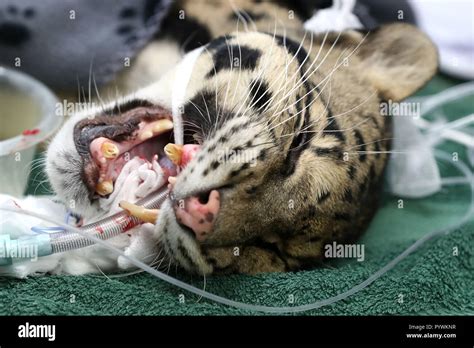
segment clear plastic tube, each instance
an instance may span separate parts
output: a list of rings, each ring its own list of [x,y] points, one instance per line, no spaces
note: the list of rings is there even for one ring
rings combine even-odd
[[[408,100],[422,103],[421,112],[421,116],[425,115],[441,105],[452,102],[459,99],[466,97],[474,93],[474,82],[465,82],[467,83],[460,84],[433,95],[424,96],[420,97],[413,97]]]
[[[118,235],[142,223],[138,218],[128,215],[127,211],[122,211],[104,219],[84,226],[79,228],[84,234],[92,235],[97,238],[103,240],[109,239]],[[81,234],[64,231],[49,234],[51,239],[52,253],[59,253],[86,247],[94,244],[94,241]],[[166,198],[168,191],[165,185],[165,187],[145,197],[136,203],[148,209],[158,209]]]
[[[223,297],[198,288],[170,276],[155,269],[135,258],[126,254],[121,250],[98,238],[92,235],[87,235],[86,233],[75,227],[60,223],[46,216],[29,211],[11,208],[4,208],[0,207],[0,210],[3,210],[36,217],[65,228],[66,229],[75,232],[92,241],[120,255],[130,261],[131,263],[156,277],[190,292],[208,299],[222,304],[242,309],[277,314],[301,312],[320,308],[337,302],[347,298],[364,289],[393,268],[401,261],[418,249],[429,240],[450,232],[460,227],[474,217],[474,176],[468,166],[463,161],[453,162],[450,154],[442,151],[436,151],[436,156],[441,159],[451,163],[459,169],[464,175],[470,187],[471,193],[471,203],[465,215],[456,223],[444,228],[435,230],[425,235],[380,269],[369,277],[364,281],[350,289],[335,296],[308,304],[296,306],[284,306],[280,307],[274,306],[255,305],[232,300]]]

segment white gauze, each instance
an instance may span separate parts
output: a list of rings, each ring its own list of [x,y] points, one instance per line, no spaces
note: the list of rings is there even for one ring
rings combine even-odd
[[[163,172],[156,159],[153,159],[151,163],[138,157],[135,157],[126,163],[114,184],[114,190],[110,196],[106,199],[100,199],[100,208],[107,213],[101,215],[100,218],[113,214],[122,210],[118,204],[123,200],[133,203],[153,192],[157,190],[161,187],[166,184],[166,179]]]
[[[95,219],[97,220],[123,210],[119,206],[120,201],[124,200],[130,202],[135,202],[155,191],[166,184],[166,178],[156,159],[152,159],[151,163],[138,157],[135,157],[127,162],[115,182],[115,188],[111,195],[106,199],[100,199],[100,206],[105,213]],[[131,229],[126,233],[131,234],[129,246],[124,251],[126,255],[133,256],[145,262],[151,262],[157,253],[156,246],[153,236],[154,225],[149,223],[145,223]],[[121,269],[128,269],[133,266],[129,261],[121,256],[119,256],[117,261],[118,265]]]

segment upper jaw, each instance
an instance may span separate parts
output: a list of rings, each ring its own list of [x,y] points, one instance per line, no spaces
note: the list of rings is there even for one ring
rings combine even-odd
[[[74,126],[73,133],[74,146],[84,162],[82,177],[91,198],[97,198],[98,185],[105,180],[114,181],[119,173],[110,173],[107,169],[117,162],[124,153],[131,153],[134,147],[143,143],[149,139],[172,130],[172,119],[170,111],[160,106],[141,106],[116,115],[102,115],[81,120]],[[104,143],[111,144],[119,151],[104,159],[102,151]],[[136,155],[142,155],[138,150]],[[116,171],[120,172],[120,166]],[[160,149],[155,149],[157,153]]]

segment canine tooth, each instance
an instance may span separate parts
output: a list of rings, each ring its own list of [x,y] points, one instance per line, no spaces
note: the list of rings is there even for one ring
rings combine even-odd
[[[173,122],[167,119],[161,119],[163,120],[156,121],[153,126],[153,132],[157,133],[172,129],[173,127]]]
[[[140,139],[142,140],[146,140],[152,137],[153,137],[153,133],[150,131],[146,131],[140,134]]]
[[[176,165],[180,165],[183,153],[183,146],[181,145],[177,145],[172,143],[168,143],[164,148],[165,153],[170,160]]]
[[[101,150],[104,157],[110,159],[117,157],[119,155],[119,151],[118,147],[114,144],[109,142],[104,142],[101,147]]]
[[[109,180],[105,180],[107,181],[102,181],[98,183],[96,187],[96,191],[99,195],[104,196],[111,193],[112,192],[114,188],[113,186],[113,182]]]
[[[120,201],[119,206],[123,209],[127,210],[130,215],[135,217],[145,222],[147,222],[155,224],[158,217],[159,211],[158,209],[147,209],[141,206],[125,201]]]
[[[172,185],[174,185],[176,183],[177,179],[175,176],[169,176],[168,178],[168,182]]]

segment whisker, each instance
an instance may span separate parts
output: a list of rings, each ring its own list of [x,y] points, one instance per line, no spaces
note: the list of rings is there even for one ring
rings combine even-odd
[[[318,88],[323,82],[329,78],[331,78],[333,73],[344,63],[344,59],[343,62],[340,63],[332,69],[328,75],[313,88],[307,93],[304,95],[306,96],[310,93]],[[368,34],[368,32],[357,45],[349,54],[345,59],[347,59],[351,57],[364,41]],[[321,91],[316,98],[312,101],[312,103],[321,95]],[[339,33],[338,37],[339,39],[339,35],[342,33]],[[333,44],[332,48],[333,46],[334,48],[334,42]],[[326,56],[324,59],[327,57],[327,53]]]
[[[313,37],[311,34],[311,40],[310,47],[304,59],[290,78],[288,78],[288,69],[290,65],[297,56],[303,47],[303,42],[305,41],[307,32],[306,31],[300,43],[296,52],[292,57],[290,61],[285,64],[285,69],[279,74],[278,78],[273,81],[268,88],[271,89],[278,80],[279,82],[281,78],[283,78],[281,83],[279,85],[277,90],[267,102],[259,108],[259,110],[267,106],[266,104],[272,105],[274,100],[277,96],[295,77],[300,71],[306,62],[309,57],[313,47]],[[286,29],[284,32],[283,40],[285,49],[287,49],[286,42]],[[252,107],[262,98],[260,98],[250,107]],[[273,108],[272,106],[267,111]],[[275,34],[273,38],[275,40]],[[276,26],[276,20],[275,23]]]
[[[274,117],[277,116],[287,110],[292,106],[297,104],[297,103],[315,90],[317,90],[318,92],[318,95],[308,104],[301,110],[297,112],[293,115],[290,117],[280,122],[279,124],[272,126],[271,130],[277,127],[282,124],[287,122],[291,119],[292,119],[296,117],[311,106],[319,97],[325,89],[328,84],[330,84],[330,83],[332,76],[333,71],[315,87],[308,92],[297,100],[296,102],[282,110],[280,110],[278,114],[274,114],[273,118]],[[326,81],[324,86],[319,91],[318,88],[325,79]],[[328,102],[325,108],[325,112],[327,110]],[[334,66],[336,66],[338,62],[338,60],[337,60]],[[329,79],[326,78],[329,77]]]
[[[207,276],[203,275],[203,286],[202,290],[205,291],[206,289],[206,277]],[[196,301],[196,303],[200,302],[200,300],[201,300],[203,296],[201,294],[200,296]]]
[[[250,93],[255,86],[256,82],[256,81],[260,81],[257,90],[261,87],[262,81],[261,77],[266,70],[270,61],[270,59],[272,56],[273,50],[275,45],[272,45],[270,52],[265,57],[266,59],[264,67],[260,69],[259,73],[256,79],[251,84],[247,90],[246,96],[239,108],[236,112],[237,114],[240,113],[242,108],[246,103],[250,95]],[[246,107],[246,109],[241,113],[244,115],[257,103],[258,103],[263,96],[263,94],[259,99],[252,104],[252,102],[255,97],[255,95],[250,102],[250,105]],[[277,24],[275,20],[275,23],[273,35],[272,39],[275,40],[277,28],[276,24]],[[282,76],[284,72],[282,72],[276,80],[279,80],[280,76]],[[273,83],[268,87],[270,88],[273,84]]]
[[[96,81],[95,76],[94,74],[93,77],[93,81],[95,92],[100,103],[100,107],[102,108],[103,111],[105,108],[105,104],[100,95]]]
[[[349,148],[346,150],[351,150],[351,149],[360,147],[376,143],[389,140],[393,140],[395,138],[393,137],[388,137],[390,138],[385,138],[376,140],[374,141],[356,145]]]
[[[234,13],[237,15],[238,22],[241,21],[244,26],[246,32],[250,32],[249,31],[246,19],[239,13],[235,6],[235,5],[232,0],[228,2],[230,3],[230,4]]]

